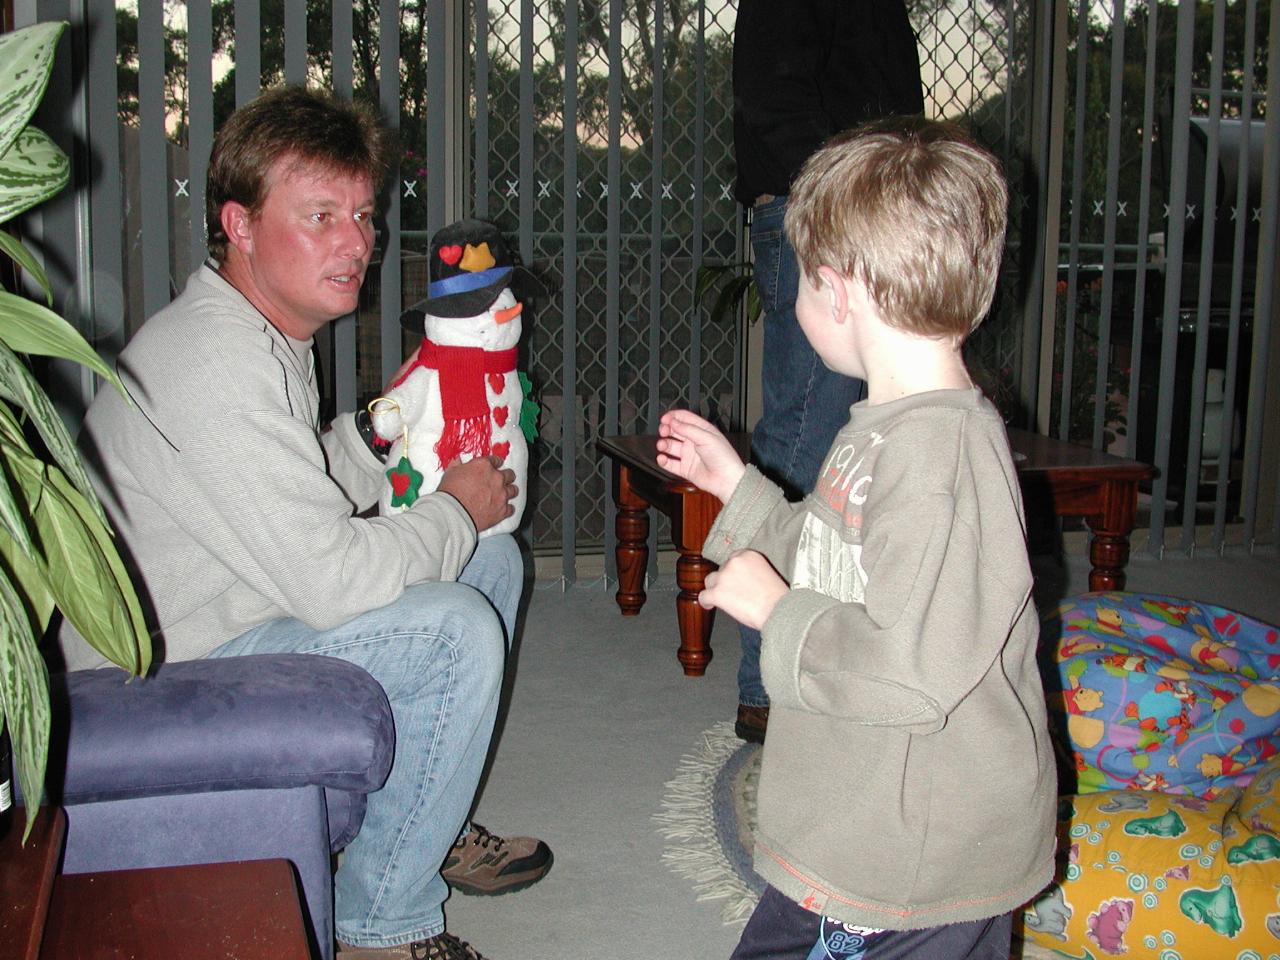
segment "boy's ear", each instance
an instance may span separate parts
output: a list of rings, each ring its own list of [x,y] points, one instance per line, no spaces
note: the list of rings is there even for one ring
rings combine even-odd
[[[818,278],[821,290],[828,304],[833,320],[838,323],[843,322],[849,306],[849,294],[844,278],[834,268],[827,266],[819,266],[818,271]]]

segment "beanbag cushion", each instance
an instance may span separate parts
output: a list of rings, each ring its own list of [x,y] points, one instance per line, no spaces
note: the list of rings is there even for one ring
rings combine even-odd
[[[1075,957],[1124,956],[1130,960],[1266,960],[1280,956],[1280,757],[1264,766],[1248,788],[1226,788],[1215,801],[1150,792],[1116,790],[1061,798],[1058,881],[1024,911],[1024,937],[1035,944]]]
[[[1064,792],[1084,793],[1115,788],[1140,789],[1215,798],[1231,787],[1246,785],[1259,767],[1280,751],[1280,632],[1277,628],[1221,607],[1173,598],[1118,592],[1088,594],[1065,601],[1042,624],[1042,666],[1052,725],[1069,759]]]

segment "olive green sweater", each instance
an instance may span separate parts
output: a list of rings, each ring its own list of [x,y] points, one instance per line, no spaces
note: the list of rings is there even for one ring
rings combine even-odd
[[[755,868],[778,891],[822,914],[870,928],[913,929],[987,917],[1015,910],[1051,880],[1055,842],[1056,780],[1035,653],[1038,636],[1019,487],[1002,420],[978,391],[936,391],[874,406],[859,402],[828,455],[814,491],[800,504],[785,503],[781,491],[750,468],[711,530],[703,553],[718,564],[742,547],[762,551],[791,586],[762,629],[762,674],[772,707],[759,788]]]

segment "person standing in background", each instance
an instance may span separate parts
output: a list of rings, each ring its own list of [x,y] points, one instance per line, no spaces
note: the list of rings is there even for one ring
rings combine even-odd
[[[848,416],[849,407],[866,396],[865,382],[829,370],[805,339],[794,314],[800,275],[795,254],[782,229],[790,185],[809,156],[832,135],[864,122],[894,115],[924,113],[917,42],[903,0],[804,0],[783,4],[766,0],[739,0],[733,54],[735,196],[748,210],[756,282],[764,310],[763,412],[751,435],[751,460],[793,500],[812,490],[822,458]],[[760,677],[760,632],[742,626],[736,734],[745,741],[763,742],[767,729],[769,701]]]

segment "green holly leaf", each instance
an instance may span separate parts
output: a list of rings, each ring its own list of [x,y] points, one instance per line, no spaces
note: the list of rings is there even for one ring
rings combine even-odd
[[[532,389],[532,384],[528,376],[523,372],[518,372],[518,378],[521,386],[522,398],[519,420],[520,427],[527,441],[531,442],[539,435],[538,422],[540,411],[540,405],[531,399]]]

